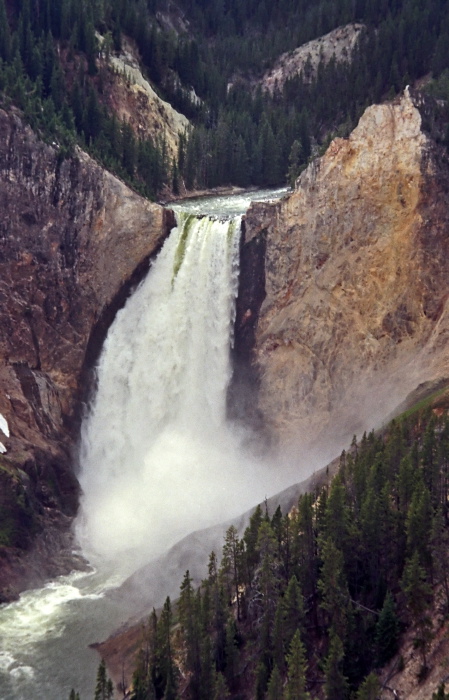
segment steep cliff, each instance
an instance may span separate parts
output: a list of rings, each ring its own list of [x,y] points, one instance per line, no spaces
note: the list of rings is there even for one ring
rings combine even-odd
[[[53,555],[61,548],[68,525],[77,505],[78,489],[71,462],[83,396],[80,388],[87,386],[86,374],[96,357],[108,325],[132,285],[148,266],[150,257],[160,245],[168,229],[169,217],[163,209],[139,197],[79,150],[73,158],[63,160],[55,149],[40,142],[16,114],[0,110],[0,199],[3,215],[0,226],[0,411],[9,425],[10,436],[0,433],[6,452],[0,459],[0,597],[10,597],[19,589],[71,564],[55,560]]]
[[[449,172],[447,155],[423,133],[419,97],[412,98],[407,88],[402,98],[391,104],[369,107],[348,140],[334,139],[324,156],[311,164],[298,179],[294,193],[277,204],[254,204],[246,215],[242,265],[250,270],[243,276],[237,320],[237,359],[249,362],[257,389],[258,410],[273,436],[284,442],[323,449],[331,442],[333,451],[343,446],[347,437],[375,426],[417,385],[448,377],[449,213]],[[247,287],[246,279],[260,280],[255,294]],[[254,250],[264,247],[263,264]]]

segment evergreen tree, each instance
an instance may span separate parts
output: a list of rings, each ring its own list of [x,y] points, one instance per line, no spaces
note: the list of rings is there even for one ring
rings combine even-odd
[[[445,597],[445,603],[446,609],[449,609],[449,533],[445,525],[444,520],[440,511],[438,511],[433,519],[430,544],[432,557],[432,570],[435,582],[442,585]]]
[[[377,661],[380,666],[384,665],[396,654],[398,647],[399,629],[398,620],[395,611],[394,601],[390,591],[388,591],[385,597],[384,603],[377,623],[375,635],[377,654]]]
[[[284,694],[285,700],[309,700],[310,694],[305,690],[306,682],[305,675],[306,671],[305,650],[300,637],[299,631],[297,630],[292,640],[289,653],[287,657],[287,682]]]
[[[287,173],[287,181],[289,185],[293,188],[295,184],[296,179],[301,171],[301,167],[304,161],[302,146],[298,140],[294,140],[292,144],[288,160],[289,165]]]
[[[9,24],[7,18],[6,10],[4,0],[0,0],[0,57],[3,61],[8,62],[10,58],[11,46],[11,38]]]
[[[231,525],[226,532],[225,541],[223,548],[222,569],[223,575],[227,581],[237,604],[237,619],[240,620],[241,614],[240,585],[243,577],[242,573],[243,567],[243,542],[240,541],[235,526]]]
[[[432,512],[430,492],[424,485],[422,488],[414,492],[406,520],[407,546],[409,554],[417,551],[421,565],[428,569],[430,568],[431,559],[430,550],[430,533],[432,521]]]
[[[105,662],[102,658],[98,668],[95,691],[94,700],[111,700],[113,696],[113,686],[112,682],[107,675]]]
[[[431,601],[431,590],[429,585],[426,580],[424,568],[420,565],[418,551],[415,550],[412,556],[407,561],[404,569],[404,573],[401,581],[402,589],[406,597],[407,605],[412,617],[412,621],[416,628],[415,645],[421,652],[423,664],[422,669],[424,673],[427,668],[427,658],[426,654],[432,635],[432,623],[428,613],[429,606]]]
[[[322,547],[322,558],[323,562],[320,579],[318,583],[318,587],[322,595],[321,607],[327,614],[330,626],[331,634],[335,635],[340,639],[346,637],[347,621],[349,610],[349,594],[345,577],[343,556],[340,550],[336,546],[331,538],[324,540]]]
[[[230,694],[224,676],[220,673],[216,673],[215,679],[214,688],[213,700],[230,700]]]
[[[363,682],[360,687],[357,693],[357,700],[378,700],[379,695],[381,688],[379,680],[375,673],[370,673]]]
[[[347,681],[342,672],[342,663],[344,656],[343,644],[338,636],[334,634],[330,640],[329,653],[325,665],[325,686],[326,700],[345,700],[348,696],[349,689]]]
[[[288,648],[297,630],[302,633],[304,622],[304,605],[302,593],[297,578],[293,574],[289,582],[282,601],[284,617],[285,642]]]
[[[283,685],[281,675],[277,665],[274,665],[268,684],[266,696],[266,700],[278,700],[282,697]]]
[[[155,685],[158,696],[163,695],[164,700],[175,700],[177,692],[177,679],[174,661],[171,637],[172,619],[172,611],[170,598],[167,597],[163,607],[157,627],[157,654],[158,662],[154,674]]]

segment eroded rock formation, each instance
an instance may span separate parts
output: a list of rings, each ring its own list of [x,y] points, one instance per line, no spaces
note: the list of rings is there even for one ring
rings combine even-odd
[[[333,59],[337,63],[347,62],[351,60],[354,49],[364,25],[353,23],[336,29],[317,39],[312,40],[292,51],[282,54],[276,61],[273,67],[266,72],[260,82],[262,89],[273,95],[276,90],[282,90],[287,80],[301,74],[305,82],[310,82],[315,77],[319,64],[326,65]]]
[[[254,204],[246,216],[242,266],[251,266],[256,245],[265,247],[263,272],[252,271],[248,278],[264,279],[264,288],[250,298],[242,276],[242,291],[237,320],[237,357],[249,357],[258,385],[258,409],[273,435],[285,443],[321,447],[331,442],[334,450],[345,445],[348,436],[376,426],[418,384],[448,377],[449,215],[449,172],[446,154],[423,133],[419,99],[411,97],[408,90],[395,103],[369,107],[348,139],[334,139],[325,155],[311,164],[298,179],[294,193],[277,204]]]
[[[96,358],[108,325],[139,273],[148,268],[149,258],[159,247],[169,228],[169,215],[160,207],[141,198],[79,150],[71,159],[60,159],[57,150],[40,142],[17,114],[0,111],[0,314],[0,412],[9,424],[10,438],[0,432],[0,439],[8,451],[0,457],[0,600],[64,567],[52,557],[61,548],[63,536],[78,503],[78,486],[73,473],[72,454],[82,399],[80,379]],[[26,557],[15,555],[26,550]]]

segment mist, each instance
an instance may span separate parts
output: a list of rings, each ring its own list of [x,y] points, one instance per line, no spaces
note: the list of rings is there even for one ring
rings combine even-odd
[[[172,232],[148,276],[119,313],[109,331],[99,363],[97,393],[83,425],[80,452],[80,479],[83,495],[75,530],[83,550],[91,561],[112,560],[118,563],[131,559],[134,567],[160,554],[189,532],[222,522],[238,515],[299,478],[286,468],[279,472],[269,460],[251,454],[247,431],[226,421],[226,394],[231,376],[230,343],[238,278],[238,259],[240,220],[222,222],[179,214],[179,225]]]

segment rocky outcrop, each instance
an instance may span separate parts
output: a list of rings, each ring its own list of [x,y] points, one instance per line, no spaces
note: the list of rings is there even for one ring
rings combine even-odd
[[[266,281],[249,302],[239,304],[236,330],[236,354],[244,359],[250,352],[251,370],[257,380],[258,409],[272,434],[284,443],[304,446],[314,444],[319,452],[332,442],[334,451],[344,446],[348,437],[379,424],[416,385],[448,377],[449,289],[449,172],[447,155],[423,133],[419,97],[412,98],[408,90],[397,102],[368,108],[349,139],[334,139],[324,156],[311,164],[298,179],[294,193],[277,204],[254,204],[246,215],[242,265],[253,258],[256,242],[265,247],[263,270],[251,275]],[[246,276],[242,277],[241,299],[245,298]]]
[[[109,83],[106,100],[122,122],[130,123],[137,137],[149,139],[154,143],[161,143],[165,140],[168,156],[172,159],[177,160],[180,135],[185,135],[190,125],[189,120],[169,103],[160,98],[143,74],[139,63],[137,50],[129,40],[124,40],[121,52],[119,56],[112,55],[109,60],[110,71],[108,77]]]
[[[326,65],[332,60],[338,63],[351,61],[353,51],[364,25],[353,23],[336,29],[321,37],[308,42],[293,51],[282,54],[276,61],[272,68],[267,71],[261,80],[261,88],[273,95],[276,90],[282,90],[287,80],[302,74],[304,82],[311,82],[316,76],[319,64]]]
[[[82,378],[97,356],[108,324],[132,285],[148,266],[150,257],[160,246],[170,224],[169,215],[160,207],[141,198],[79,150],[73,158],[61,159],[57,150],[39,141],[17,114],[0,111],[0,204],[3,214],[0,225],[0,412],[8,421],[10,436],[0,435],[7,452],[0,456],[0,571],[11,570],[4,580],[0,572],[0,586],[6,586],[6,579],[14,580],[16,590],[30,583],[28,576],[13,575],[15,555],[32,550],[45,524],[53,524],[56,530],[66,530],[78,502],[78,486],[72,469],[72,452],[80,414]],[[53,549],[41,542],[38,546],[43,554]],[[60,537],[55,537],[54,551],[60,548]],[[19,569],[26,569],[22,555]]]

